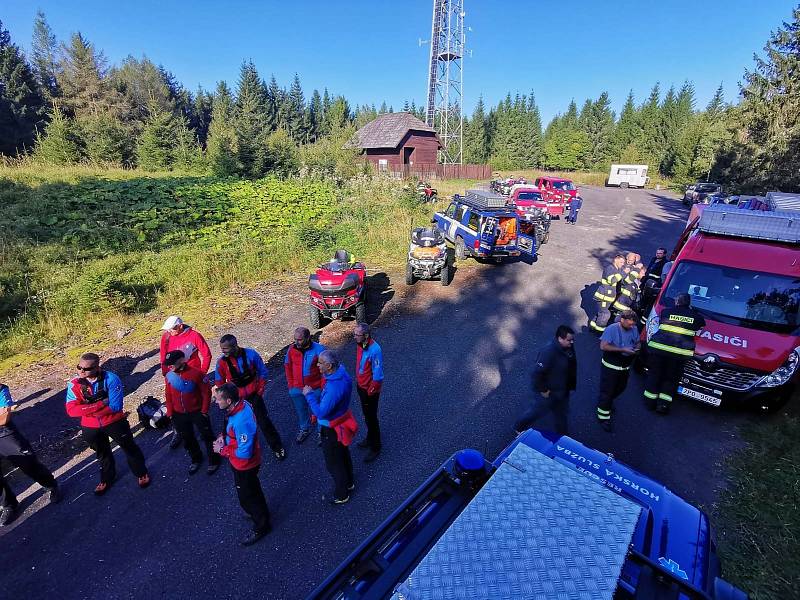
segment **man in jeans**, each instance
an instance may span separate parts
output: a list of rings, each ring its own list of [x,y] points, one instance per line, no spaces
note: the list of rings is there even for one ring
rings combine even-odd
[[[370,448],[363,461],[369,463],[375,460],[380,453],[382,448],[378,414],[378,407],[380,394],[384,377],[382,350],[379,344],[372,338],[369,325],[365,323],[360,323],[355,326],[354,337],[357,346],[356,367],[357,390],[359,397],[367,428],[367,437],[356,444],[361,448]]]
[[[139,488],[146,488],[150,483],[150,478],[147,470],[143,453],[134,440],[127,418],[127,414],[123,409],[123,387],[120,379],[114,372],[102,370],[99,365],[99,355],[92,353],[86,353],[81,356],[77,369],[79,374],[67,383],[66,411],[69,416],[79,418],[83,437],[96,454],[101,470],[100,481],[93,492],[97,495],[103,495],[114,482],[116,477],[115,462],[110,440],[118,444],[126,456],[129,467],[138,480]]]
[[[212,445],[215,439],[208,414],[211,396],[211,387],[205,380],[206,374],[199,369],[189,366],[186,355],[180,350],[173,350],[165,356],[164,363],[168,370],[165,377],[166,383],[166,404],[167,414],[172,420],[176,430],[183,440],[191,461],[188,471],[191,476],[199,470],[202,459],[202,454],[194,432],[195,427],[205,445],[209,462],[207,473],[210,475],[216,472],[220,463],[219,455],[213,452]]]
[[[239,391],[233,383],[227,383],[217,388],[214,399],[218,407],[225,412],[225,430],[214,443],[213,451],[229,459],[234,476],[234,481],[240,505],[253,522],[253,532],[241,542],[243,546],[251,546],[271,532],[270,514],[258,474],[261,462],[261,454],[256,419],[251,406],[241,399]]]
[[[60,501],[60,495],[58,487],[53,475],[38,459],[32,449],[28,440],[24,437],[11,420],[11,412],[14,405],[9,389],[6,385],[0,384],[0,457],[6,460],[44,488],[48,490],[49,502],[56,503]],[[4,476],[0,467],[0,526],[4,526],[13,521],[16,516],[19,504],[16,496]]]
[[[311,419],[310,410],[302,391],[306,384],[318,392],[322,387],[322,378],[318,364],[318,357],[326,348],[322,345],[313,341],[309,330],[304,327],[297,327],[294,332],[293,342],[289,347],[286,354],[284,365],[289,394],[298,417],[299,429],[295,440],[299,444],[303,443],[310,433],[311,427]]]
[[[230,334],[225,334],[220,340],[220,348],[223,355],[217,362],[215,373],[215,385],[218,387],[226,383],[233,383],[239,391],[240,397],[250,403],[262,433],[276,458],[281,461],[286,458],[286,452],[278,432],[270,418],[266,406],[266,384],[268,377],[267,369],[261,356],[254,349],[239,347],[236,337]]]
[[[533,404],[513,426],[518,434],[532,426],[534,422],[551,411],[555,418],[555,430],[560,435],[566,435],[568,431],[569,401],[570,392],[575,390],[577,377],[577,362],[574,348],[574,331],[568,325],[559,325],[552,341],[539,350],[533,374],[533,388],[538,395]]]

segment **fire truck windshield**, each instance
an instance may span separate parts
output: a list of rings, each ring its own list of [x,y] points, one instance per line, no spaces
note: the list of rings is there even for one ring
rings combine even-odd
[[[692,306],[705,316],[718,321],[760,330],[781,333],[792,333],[799,327],[798,310],[800,306],[800,280],[792,277],[682,260],[675,267],[668,286],[662,295],[661,302],[668,307],[674,306],[674,299],[680,293],[689,293],[692,298]]]

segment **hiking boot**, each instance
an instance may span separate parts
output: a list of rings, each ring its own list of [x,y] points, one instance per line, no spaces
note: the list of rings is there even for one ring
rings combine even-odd
[[[277,460],[281,461],[285,460],[286,456],[286,452],[284,447],[281,448],[272,452]]]
[[[271,532],[271,527],[264,530],[256,532],[252,532],[250,535],[240,542],[242,546],[250,546],[256,543],[267,535]]]
[[[192,475],[198,472],[201,466],[199,462],[192,462],[188,470],[189,475]]]
[[[50,504],[55,504],[59,503],[62,497],[58,486],[57,484],[53,486],[45,489],[49,490],[48,491],[48,498]]]
[[[340,499],[335,497],[336,496],[332,496],[329,501],[332,505],[341,505],[345,504],[350,501],[350,497],[349,495],[344,498]]]
[[[149,475],[150,474],[144,474],[144,475],[138,478],[138,484],[140,488],[145,488],[149,486],[151,482]]]
[[[107,492],[111,485],[110,483],[105,482],[101,482],[94,488],[94,494],[98,496],[102,496]]]
[[[355,484],[354,482],[350,484],[347,489],[352,492],[355,488]]]
[[[310,434],[310,431],[301,429],[297,434],[296,438],[296,442],[297,444],[301,444],[307,439]]]
[[[17,514],[17,507],[5,506],[0,508],[0,526],[5,526],[12,522],[16,518]]]

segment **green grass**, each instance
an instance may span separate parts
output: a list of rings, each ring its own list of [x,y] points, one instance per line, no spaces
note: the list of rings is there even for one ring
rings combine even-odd
[[[715,508],[717,541],[725,578],[749,593],[754,600],[783,600],[797,597],[800,589],[800,420],[796,416],[745,427],[743,434],[748,444],[744,450],[730,457],[727,463],[731,481]]]
[[[204,176],[85,168],[56,169],[25,166],[16,168],[0,167],[0,200],[5,208],[0,220],[0,318],[0,371],[74,352],[90,346],[100,349],[117,342],[117,331],[134,329],[125,342],[157,336],[158,324],[165,314],[184,313],[196,323],[223,324],[242,314],[249,301],[238,291],[259,282],[305,272],[343,246],[374,268],[394,268],[403,265],[410,226],[430,221],[431,207],[420,204],[401,182],[359,175],[344,183],[320,179],[221,180]]]

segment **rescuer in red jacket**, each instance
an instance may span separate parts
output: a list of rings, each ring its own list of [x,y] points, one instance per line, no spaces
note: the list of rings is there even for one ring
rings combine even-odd
[[[151,482],[145,463],[144,455],[134,440],[127,418],[127,413],[123,411],[123,387],[120,379],[114,372],[102,370],[99,365],[99,355],[92,353],[86,353],[81,356],[77,369],[79,374],[67,383],[66,404],[66,411],[69,416],[79,418],[83,437],[96,454],[101,467],[101,478],[93,493],[103,495],[114,482],[116,475],[115,461],[110,443],[110,438],[121,447],[126,456],[130,469],[137,478],[140,487],[145,489]]]
[[[211,351],[204,337],[190,326],[185,324],[179,316],[173,315],[167,318],[162,327],[163,331],[160,344],[160,359],[162,375],[166,376],[168,370],[165,364],[165,358],[168,352],[175,350],[179,350],[183,352],[189,366],[200,370],[203,374],[207,373],[211,363]],[[169,449],[176,449],[181,443],[180,434],[173,428],[173,436],[170,442]]]
[[[194,432],[195,427],[206,447],[209,464],[207,470],[209,475],[215,473],[220,463],[219,455],[213,452],[212,447],[215,438],[208,414],[211,396],[211,387],[205,380],[205,373],[196,368],[189,366],[185,356],[181,350],[173,350],[166,355],[164,362],[168,369],[166,376],[166,404],[167,414],[173,421],[176,430],[183,440],[191,461],[189,472],[190,476],[199,470],[202,459],[202,454]]]
[[[213,444],[214,451],[229,459],[234,475],[234,481],[240,505],[253,521],[253,532],[240,543],[246,547],[253,544],[271,532],[270,514],[258,474],[261,462],[261,455],[256,418],[250,404],[242,399],[236,385],[232,383],[225,383],[216,389],[214,399],[218,407],[226,413],[225,430]]]

